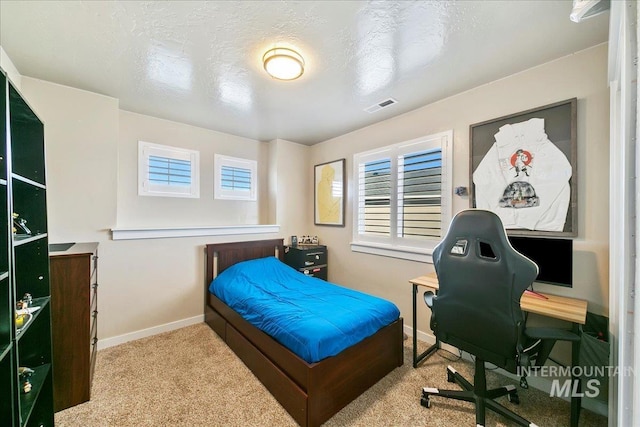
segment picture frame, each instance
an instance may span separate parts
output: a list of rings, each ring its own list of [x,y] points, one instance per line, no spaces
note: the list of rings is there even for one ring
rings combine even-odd
[[[314,166],[314,221],[315,225],[337,226],[344,227],[345,223],[344,215],[346,198],[345,187],[345,159],[341,159],[319,164]]]
[[[578,235],[577,99],[573,98],[471,125],[470,130],[469,202],[471,207],[492,210],[500,216],[509,235],[548,237],[574,237]]]

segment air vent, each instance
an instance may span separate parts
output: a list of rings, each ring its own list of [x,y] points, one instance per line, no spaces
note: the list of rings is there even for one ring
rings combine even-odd
[[[384,108],[386,108],[397,103],[396,99],[391,98],[382,101],[369,107],[363,110],[369,113],[373,113],[378,111]]]

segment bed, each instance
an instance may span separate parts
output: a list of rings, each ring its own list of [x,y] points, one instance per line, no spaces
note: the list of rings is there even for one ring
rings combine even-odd
[[[318,426],[324,422],[390,372],[403,364],[403,320],[399,318],[368,337],[333,356],[311,363],[307,362],[274,339],[254,326],[221,300],[209,292],[209,286],[214,278],[232,265],[242,261],[273,256],[281,260],[284,254],[283,239],[267,240],[206,245],[205,306],[205,321],[227,344],[298,423],[302,426]]]

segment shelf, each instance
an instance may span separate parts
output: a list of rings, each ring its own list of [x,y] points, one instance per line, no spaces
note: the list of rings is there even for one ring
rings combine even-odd
[[[39,307],[41,308],[31,314],[33,314],[31,319],[21,328],[16,330],[16,341],[18,341],[35,321],[39,315],[43,311],[45,307],[50,301],[50,297],[43,297],[41,298],[34,298],[32,301],[32,307]]]
[[[13,346],[12,342],[9,342],[9,343],[3,346],[0,346],[0,360],[3,360],[7,355],[9,353]]]
[[[34,372],[31,377],[32,390],[28,393],[22,393],[20,390],[20,405],[21,425],[26,426],[31,415],[34,405],[38,399],[38,396],[43,387],[43,385],[51,369],[50,363],[36,367],[29,367],[34,370]]]
[[[11,172],[36,182],[45,183],[45,177],[44,126],[27,102],[13,86],[9,83],[8,94],[9,124],[10,139],[7,143],[10,157]]]
[[[47,237],[47,233],[42,233],[34,236],[28,235],[18,235],[14,234],[13,237],[14,242],[14,246],[18,246],[29,243],[33,241],[39,240],[44,238]]]
[[[13,178],[27,184],[37,187],[41,189],[46,189],[46,186],[42,184],[14,173],[11,174],[12,178]]]
[[[18,91],[7,79],[4,73],[0,71],[0,205],[0,221],[6,227],[0,236],[0,292],[0,426],[5,427],[54,426],[53,389],[53,366],[51,338],[51,299],[50,295],[47,214],[47,196],[44,139],[44,125]],[[15,327],[16,300],[27,292],[34,297],[28,315],[22,318],[20,330]],[[35,371],[30,380],[32,387],[30,393],[23,393],[18,380],[18,366],[29,367]],[[14,214],[22,224],[16,226],[14,234],[11,229]]]

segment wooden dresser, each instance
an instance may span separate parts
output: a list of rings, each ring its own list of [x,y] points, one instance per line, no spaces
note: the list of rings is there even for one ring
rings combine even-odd
[[[73,244],[51,244],[50,249],[51,309],[54,370],[53,374],[54,408],[56,412],[89,400],[96,354],[97,340],[97,292],[98,286],[97,277],[98,243],[75,243]]]

